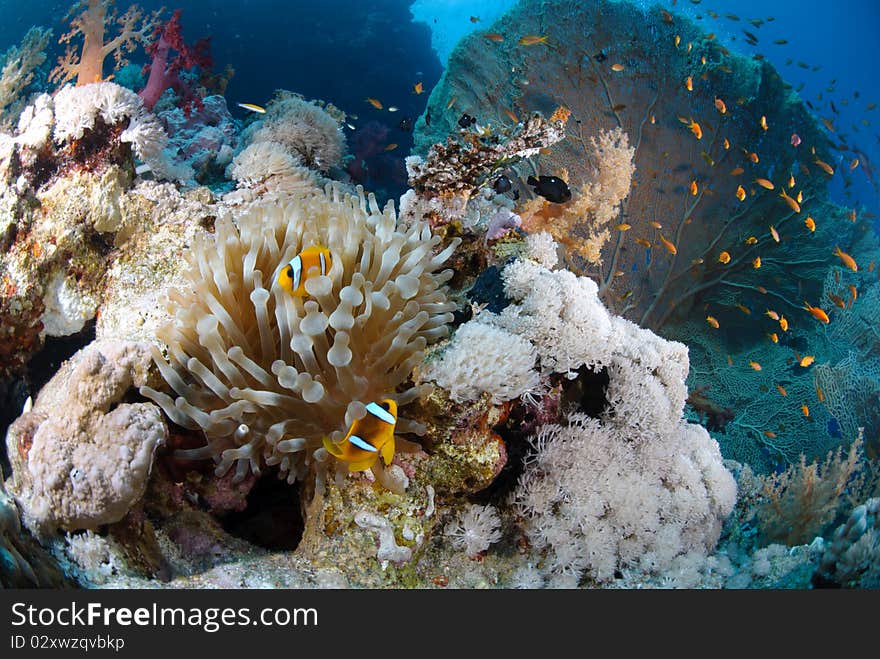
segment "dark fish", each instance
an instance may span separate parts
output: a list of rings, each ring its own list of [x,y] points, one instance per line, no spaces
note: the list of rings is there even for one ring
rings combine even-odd
[[[507,192],[512,189],[512,184],[509,178],[505,175],[502,175],[497,178],[493,184],[493,188],[495,192],[501,194]]]
[[[400,120],[398,127],[401,131],[409,133],[413,130],[413,119],[409,117],[405,117]]]
[[[431,122],[431,117],[430,110],[427,110],[425,116],[425,124],[426,126],[430,126]]]
[[[458,119],[458,124],[461,128],[466,129],[476,124],[476,119],[472,116],[465,113]]]
[[[603,62],[607,60],[607,55],[604,49],[603,49],[594,55],[594,59],[598,62]]]
[[[625,104],[617,104],[612,107],[612,111],[615,112],[619,112],[623,110],[627,107]]]
[[[744,29],[742,30],[748,39],[749,39],[756,42],[758,41],[758,37],[752,33]]]
[[[554,203],[563,203],[571,200],[572,194],[566,182],[555,176],[549,176],[541,175],[537,179],[533,176],[528,176],[527,183],[533,187],[535,193]]]

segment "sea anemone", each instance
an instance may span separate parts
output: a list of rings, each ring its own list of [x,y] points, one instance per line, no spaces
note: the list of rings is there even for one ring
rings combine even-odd
[[[277,465],[289,482],[304,478],[317,462],[330,459],[321,445],[324,436],[339,442],[350,423],[364,416],[366,403],[391,397],[402,407],[419,396],[422,389],[407,382],[428,343],[445,337],[453,306],[443,285],[452,275],[451,270],[437,271],[457,246],[457,240],[436,254],[440,240],[423,221],[399,225],[392,204],[380,210],[373,196],[349,195],[330,185],[323,191],[294,194],[276,203],[255,203],[234,220],[229,215],[217,219],[214,235],[196,240],[188,257],[187,287],[169,292],[166,307],[172,320],[156,332],[167,346],[169,363],[154,347],[154,359],[176,398],[145,386],[141,392],[158,404],[176,424],[205,433],[209,444],[188,457],[214,457],[219,476],[236,464],[235,479],[244,478],[249,469],[258,475],[262,465]],[[294,297],[277,285],[278,272],[303,249],[317,243],[329,248],[333,261],[327,274],[311,276],[306,283],[307,297]],[[420,425],[400,417],[397,432],[419,432]]]

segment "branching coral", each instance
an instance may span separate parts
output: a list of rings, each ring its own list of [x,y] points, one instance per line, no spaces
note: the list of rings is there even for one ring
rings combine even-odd
[[[103,64],[107,56],[114,54],[116,68],[120,68],[126,64],[125,54],[131,52],[151,34],[158,18],[159,10],[146,18],[138,5],[132,5],[124,14],[119,15],[112,8],[113,0],[81,0],[71,8],[70,17],[78,9],[84,10],[72,19],[70,31],[61,36],[59,42],[67,45],[66,54],[58,60],[58,66],[51,72],[49,81],[63,84],[76,77],[76,85],[82,85],[104,81]],[[83,37],[82,53],[77,54],[72,42],[79,34]],[[105,31],[111,26],[116,26],[118,34],[105,43]]]
[[[435,255],[439,240],[423,222],[400,228],[390,205],[381,212],[373,198],[346,196],[334,187],[323,192],[293,195],[280,204],[251,205],[234,223],[230,217],[218,218],[214,238],[197,240],[189,257],[188,288],[171,293],[166,306],[175,320],[159,330],[158,337],[168,345],[170,364],[156,352],[155,360],[176,398],[147,387],[141,392],[157,402],[176,424],[205,431],[209,444],[198,455],[217,458],[219,475],[237,463],[236,478],[243,478],[249,470],[259,473],[263,465],[277,465],[290,481],[305,477],[317,458],[323,458],[322,439],[341,440],[348,425],[365,414],[365,404],[389,397],[402,406],[416,398],[421,390],[405,384],[429,342],[445,337],[453,308],[442,285],[451,275],[451,271],[436,272],[458,243]],[[304,248],[317,243],[327,246],[333,258],[328,275],[311,277],[306,284],[307,298],[293,297],[276,284],[279,270]],[[398,432],[418,431],[418,425],[399,418]]]
[[[22,93],[34,79],[34,71],[46,61],[45,48],[53,31],[37,27],[33,27],[28,30],[19,46],[12,46],[0,58],[0,118],[5,110],[15,103],[23,101],[21,97]]]

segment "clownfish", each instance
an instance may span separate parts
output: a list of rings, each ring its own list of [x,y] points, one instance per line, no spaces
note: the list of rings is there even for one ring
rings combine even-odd
[[[317,268],[320,275],[326,275],[330,270],[332,263],[330,251],[321,245],[312,245],[299,253],[282,269],[278,276],[278,282],[281,287],[293,296],[300,297],[306,296],[305,283],[312,268]]]
[[[364,471],[373,467],[380,454],[385,465],[390,465],[393,459],[395,450],[394,432],[397,419],[397,405],[394,400],[386,399],[379,402],[371,402],[365,407],[368,414],[352,423],[345,437],[338,444],[325,437],[323,441],[324,448],[336,458],[349,463],[348,468],[350,472]]]

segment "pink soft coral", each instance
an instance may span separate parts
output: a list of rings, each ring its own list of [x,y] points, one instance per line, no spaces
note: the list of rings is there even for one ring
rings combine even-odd
[[[182,79],[179,74],[181,70],[190,70],[197,66],[208,70],[212,65],[209,38],[201,39],[191,46],[186,44],[183,38],[180,20],[182,10],[178,9],[173,14],[171,19],[163,25],[156,27],[154,34],[157,39],[147,47],[147,52],[152,58],[152,62],[144,67],[144,72],[149,71],[149,77],[145,87],[139,94],[147,108],[152,109],[166,89],[173,88],[180,99],[179,103],[188,117],[193,107],[201,110],[203,106],[201,97],[192,84]],[[169,61],[170,50],[177,52],[175,57]]]

